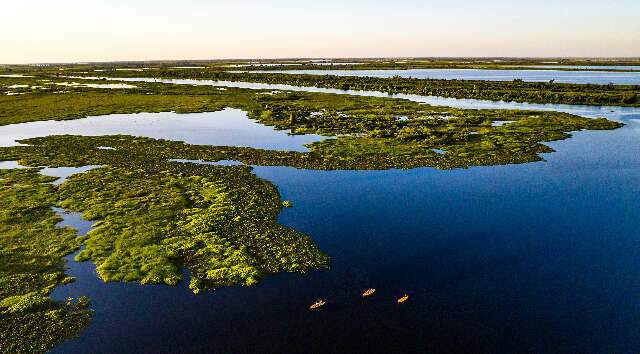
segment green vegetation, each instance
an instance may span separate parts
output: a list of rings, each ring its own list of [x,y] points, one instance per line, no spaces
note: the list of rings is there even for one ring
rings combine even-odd
[[[75,259],[95,263],[99,277],[105,281],[135,281],[144,284],[176,284],[182,280],[184,269],[190,273],[190,287],[195,293],[220,286],[251,285],[268,275],[281,272],[302,272],[328,266],[328,259],[307,236],[277,224],[277,216],[283,207],[293,207],[290,201],[282,201],[275,186],[252,175],[250,165],[281,166],[322,170],[411,168],[429,166],[442,169],[461,168],[472,166],[521,163],[541,160],[540,153],[554,151],[542,143],[567,138],[572,130],[616,129],[622,124],[602,119],[589,119],[557,112],[459,109],[433,106],[400,99],[357,96],[136,82],[134,88],[112,89],[59,85],[70,79],[40,76],[25,78],[0,78],[0,125],[53,119],[60,120],[115,113],[175,111],[179,113],[215,111],[230,107],[240,109],[259,122],[295,134],[313,133],[333,137],[308,145],[308,152],[277,151],[240,147],[190,145],[179,142],[127,136],[53,136],[23,140],[24,145],[0,148],[0,161],[19,161],[22,166],[47,167],[98,165],[102,167],[68,178],[59,188],[49,183],[54,178],[40,176],[37,169],[0,171],[0,349],[12,352],[40,352],[75,334],[90,321],[86,298],[57,304],[48,297],[54,287],[72,280],[65,275],[63,257],[84,246]],[[50,208],[56,205],[80,213],[97,224],[87,235],[78,239],[70,228],[55,228],[60,220]],[[240,161],[247,166],[218,166],[176,162],[170,160]],[[299,76],[242,74],[236,78],[263,77],[290,80]],[[339,80],[323,77],[327,85],[344,85]],[[99,84],[105,82],[85,79],[83,83]]]
[[[5,148],[1,160],[24,157],[24,163],[41,161],[50,166],[61,165],[69,166],[78,165],[90,159],[102,161],[107,166],[73,176],[62,184],[58,193],[61,206],[68,210],[83,212],[86,219],[99,221],[83,242],[85,248],[77,255],[76,260],[92,260],[97,266],[98,275],[105,281],[138,281],[144,284],[159,283],[175,285],[182,279],[180,269],[185,266],[191,273],[191,288],[196,292],[206,288],[237,284],[252,285],[265,275],[280,272],[299,272],[326,266],[328,259],[313,244],[308,237],[276,224],[276,217],[283,206],[275,186],[250,174],[250,167],[236,166],[223,167],[171,162],[155,157],[157,148],[146,139],[117,138],[63,137],[41,139],[45,144],[33,149]],[[98,141],[115,146],[117,150],[98,150],[91,144]],[[57,143],[72,143],[65,147]],[[80,139],[74,145],[73,138]]]
[[[145,84],[133,91],[105,93],[92,89],[70,89],[54,110],[38,110],[39,103],[30,107],[38,119],[71,116],[116,108],[122,111],[142,109],[165,110],[184,96],[183,107],[188,110],[215,109],[230,106],[248,110],[250,116],[264,124],[298,133],[313,133],[339,136],[309,145],[309,152],[273,151],[249,148],[188,145],[178,142],[119,136],[92,137],[54,136],[23,141],[27,146],[0,148],[0,160],[18,160],[25,166],[67,166],[100,165],[104,167],[68,179],[60,188],[61,205],[99,223],[84,241],[86,247],[78,256],[78,260],[90,260],[98,265],[98,273],[106,282],[115,280],[175,284],[181,279],[180,267],[186,267],[192,274],[194,291],[222,285],[251,284],[266,274],[284,271],[301,271],[326,265],[326,259],[306,237],[277,225],[275,219],[280,209],[291,205],[281,202],[274,187],[254,177],[247,166],[209,166],[169,162],[173,159],[215,161],[236,160],[248,165],[290,166],[311,169],[380,169],[431,166],[444,169],[483,165],[518,163],[540,160],[539,153],[553,151],[541,142],[567,138],[570,131],[585,129],[614,129],[621,124],[601,119],[587,119],[563,113],[489,110],[465,110],[430,106],[404,100],[286,92],[266,95],[259,91],[151,84]],[[48,100],[56,94],[33,93],[10,99],[22,104],[25,97]],[[170,97],[166,106],[152,106],[160,100],[144,92],[153,90],[160,97]],[[493,121],[511,122],[497,127]],[[184,102],[198,102],[192,108]],[[99,149],[103,145],[114,149]]]
[[[189,145],[178,142],[119,136],[91,137],[69,136],[54,136],[21,141],[31,146],[0,148],[0,160],[19,160],[21,164],[31,166],[59,166],[151,164],[162,164],[171,159],[214,161],[236,160],[248,165],[289,166],[300,168],[329,170],[338,169],[370,169],[411,168],[427,166],[445,169],[475,166],[531,162],[541,160],[539,153],[554,151],[540,142],[564,139],[570,136],[567,132],[584,129],[597,130],[621,127],[620,123],[599,119],[589,119],[556,112],[494,111],[462,111],[468,117],[423,117],[420,112],[414,112],[403,121],[393,117],[370,117],[356,109],[302,116],[293,120],[274,106],[271,110],[251,113],[263,123],[279,129],[289,129],[311,133],[335,134],[341,136],[307,145],[310,152],[276,151],[239,147]],[[493,121],[512,121],[500,126],[494,126]],[[115,150],[97,149],[102,146],[109,146]],[[444,154],[435,153],[434,149],[445,150]]]
[[[0,122],[4,124],[33,120],[54,119],[68,119],[89,115],[146,111],[151,112],[174,110],[180,112],[216,111],[229,106],[247,111],[250,117],[277,129],[289,129],[294,134],[312,133],[339,137],[311,145],[309,153],[278,152],[232,147],[224,148],[192,147],[185,156],[165,155],[164,159],[175,158],[210,160],[238,160],[251,165],[281,165],[320,169],[376,169],[430,166],[448,168],[539,161],[539,153],[552,150],[540,142],[568,138],[567,132],[584,129],[614,129],[622,124],[599,119],[589,119],[563,113],[513,110],[477,110],[436,107],[400,99],[299,92],[274,92],[266,90],[241,89],[139,82],[136,88],[112,90],[72,87],[65,87],[63,93],[38,91],[16,96],[0,96],[4,109],[0,116]],[[101,165],[105,161],[94,159],[83,164]],[[513,122],[502,126],[492,126],[494,121]],[[436,154],[433,149],[445,150],[446,154]],[[36,78],[22,78],[27,82]]]
[[[567,132],[584,129],[614,129],[622,124],[599,119],[589,119],[563,113],[513,110],[477,110],[436,107],[400,99],[299,92],[282,92],[203,86],[177,85],[139,82],[134,89],[111,90],[71,87],[65,87],[64,94],[38,91],[17,96],[0,96],[4,109],[0,116],[0,122],[4,124],[33,120],[54,119],[67,119],[88,115],[147,111],[152,112],[171,110],[182,112],[216,111],[227,106],[247,111],[250,117],[277,129],[290,129],[293,134],[312,133],[340,137],[311,145],[309,153],[276,152],[233,147],[215,148],[191,147],[189,151],[198,153],[179,156],[168,154],[163,157],[209,160],[238,160],[250,165],[281,165],[320,169],[365,169],[408,168],[424,166],[447,168],[539,161],[538,153],[551,151],[542,142],[568,138]],[[492,126],[494,121],[513,122],[502,126]],[[96,159],[84,164],[102,165],[103,161]],[[445,150],[446,154],[436,154],[433,149]]]
[[[302,69],[325,70],[345,69],[384,70],[433,69],[480,69],[503,70],[523,69],[532,70],[544,70],[546,66],[555,66],[560,65],[569,67],[555,70],[584,71],[579,66],[600,66],[604,67],[623,66],[635,66],[640,65],[640,60],[631,58],[625,59],[581,59],[559,58],[554,59],[546,58],[542,59],[530,58],[407,58],[397,59],[389,58],[367,59],[351,59],[345,58],[322,63],[306,60],[266,60],[246,62],[220,62],[200,63],[210,68],[228,69],[229,65],[243,65],[254,64],[241,68],[249,70],[291,70]],[[607,71],[637,71],[632,68],[624,69],[607,68],[598,70]],[[172,67],[169,65],[157,65],[156,69]]]
[[[304,92],[283,92],[267,90],[259,90],[137,82],[133,89],[100,89],[80,87],[65,87],[53,89],[31,89],[42,79],[32,78],[0,78],[0,104],[3,108],[0,112],[0,125],[40,120],[51,120],[73,119],[93,115],[120,113],[175,111],[179,113],[214,111],[229,107],[245,110],[253,117],[269,124],[268,114],[276,114],[281,121],[283,117],[304,120],[309,124],[326,123],[326,117],[336,117],[346,113],[361,126],[369,124],[378,124],[382,126],[402,116],[429,118],[441,116],[463,118],[473,117],[488,120],[512,120],[510,116],[546,115],[558,113],[547,113],[501,110],[468,110],[445,107],[437,107],[401,99]],[[342,117],[328,123],[326,131],[331,134],[343,128]],[[22,94],[9,96],[1,94],[17,83],[28,87],[20,89],[9,89]],[[311,120],[306,117],[315,112],[324,114]],[[82,83],[99,84],[105,81],[87,80]],[[305,124],[295,124],[292,128],[302,128]],[[343,134],[355,132],[338,131]],[[47,84],[60,81],[55,79]],[[315,131],[322,133],[321,128]]]
[[[73,230],[68,228],[56,228],[56,224],[62,220],[50,209],[57,203],[56,188],[49,183],[56,179],[39,175],[37,169],[26,169],[22,170],[0,170],[0,348],[3,353],[22,352],[44,352],[60,341],[75,336],[89,321],[90,313],[86,308],[88,301],[85,297],[76,301],[54,302],[48,296],[55,286],[74,280],[64,275],[64,261],[62,257],[78,249],[80,243]]]
[[[42,79],[60,81],[60,74],[87,76],[96,75],[114,77],[180,78],[293,85],[297,86],[374,91],[458,98],[468,98],[501,101],[589,105],[640,106],[640,85],[608,85],[525,82],[521,80],[508,81],[451,80],[405,78],[400,77],[382,78],[346,76],[267,73],[248,72],[242,73],[226,72],[229,68],[220,65],[198,69],[175,69],[160,67],[138,71],[120,71],[112,67],[102,70],[98,73],[93,72],[93,67],[85,68],[81,71],[77,68],[69,68],[61,71],[56,68],[35,69],[30,67],[27,73],[37,76],[30,81],[39,83]],[[0,85],[0,98],[5,93],[17,93],[34,92],[32,88],[22,89],[8,89],[9,85]],[[0,82],[27,80],[29,78],[0,78]],[[194,106],[202,102],[185,103],[186,107]],[[167,97],[165,106],[170,104],[171,97]],[[43,106],[56,106],[43,101]],[[181,108],[179,103],[174,101],[173,105]],[[135,86],[146,86],[136,82]],[[118,106],[117,99],[112,105]],[[150,106],[158,106],[163,104],[157,103]]]
[[[250,72],[237,73],[229,72],[238,62],[227,61],[192,63],[193,68],[176,68],[170,63],[139,64],[133,65],[127,70],[111,65],[70,65],[63,68],[53,67],[40,68],[26,67],[16,67],[15,71],[39,76],[56,77],[63,75],[118,77],[181,78],[293,85],[297,86],[376,91],[457,98],[469,98],[499,101],[591,105],[640,106],[640,85],[610,85],[525,82],[521,80],[507,81],[455,80],[401,78],[403,77],[381,78],[346,76],[263,73],[259,71],[308,69],[319,70],[343,69],[347,70],[360,69],[372,70],[379,69],[461,69],[544,70],[545,66],[562,65],[576,66],[585,65],[611,66],[616,65],[640,65],[638,60],[597,61],[577,60],[556,60],[552,62],[530,59],[511,60],[495,59],[412,59],[410,60],[356,60],[357,65],[342,65],[338,66],[320,65],[310,62],[302,63],[294,61],[266,61],[262,63],[293,64],[289,65],[242,67]],[[577,71],[581,69],[571,68],[553,70]],[[528,65],[541,66],[540,68],[527,67]],[[626,71],[609,69],[609,71]]]
[[[16,96],[0,96],[0,104],[3,108],[0,112],[0,125],[46,120],[65,120],[81,118],[90,116],[123,113],[158,112],[168,111],[189,112],[215,111],[224,108],[220,103],[216,102],[215,97],[178,95],[165,95],[159,96],[139,94],[133,95],[120,92],[98,92],[94,91],[80,94],[46,94],[38,93]]]
[[[617,66],[637,66],[640,62],[627,61],[613,62],[580,62],[558,61],[558,63],[542,63],[538,61],[514,60],[505,62],[488,60],[472,61],[412,60],[356,60],[344,61],[337,61],[332,65],[328,63],[300,62],[281,62],[271,63],[267,62],[253,65],[241,63],[242,67],[237,67],[238,63],[232,64],[217,64],[208,66],[207,69],[228,70],[233,69],[237,70],[260,71],[301,70],[400,70],[423,69],[469,69],[492,70],[546,70],[569,71],[589,71],[593,69],[584,69],[580,66],[603,66],[596,71],[617,72],[636,72],[640,71],[632,67],[624,68],[617,68]],[[164,66],[155,69],[169,69],[172,67]],[[568,67],[555,68],[559,65]]]
[[[235,73],[212,71],[159,70],[152,72],[129,74],[127,76],[146,76],[168,78],[192,78],[216,80],[276,84],[284,84],[297,86],[372,91],[458,98],[468,98],[498,101],[592,105],[640,106],[640,85],[606,85],[526,82],[521,80],[507,81],[453,80],[407,78],[398,77],[384,78],[328,75],[315,75],[268,73]],[[125,77],[118,71],[116,77]]]
[[[569,68],[553,70],[582,71],[579,66],[592,66],[613,67],[606,69],[599,69],[599,71],[636,71],[631,68],[627,69],[617,69],[613,66],[635,66],[640,65],[640,59],[636,58],[491,58],[453,58],[428,57],[424,58],[340,58],[322,62],[311,59],[293,59],[277,60],[273,59],[251,60],[208,60],[152,61],[91,63],[87,64],[58,64],[50,66],[8,65],[0,66],[0,73],[26,73],[47,71],[58,74],[60,70],[69,71],[94,72],[94,70],[105,71],[116,70],[120,72],[131,71],[137,72],[170,69],[189,70],[185,68],[193,68],[213,70],[227,70],[235,68],[241,68],[245,70],[281,70],[304,69],[324,70],[345,69],[365,69],[369,70],[392,69],[396,70],[425,68],[430,69],[477,69],[510,70],[515,69],[544,70],[544,66],[569,66]]]
[[[174,285],[181,280],[180,267],[186,267],[191,273],[190,288],[196,293],[206,288],[237,284],[252,285],[265,275],[280,272],[300,272],[326,266],[328,260],[306,236],[278,225],[275,220],[281,208],[279,195],[274,186],[257,178],[245,166],[223,167],[139,160],[135,157],[128,165],[109,166],[74,176],[61,186],[62,206],[66,209],[83,212],[85,218],[100,221],[96,228],[88,234],[84,249],[75,259],[79,261],[91,260],[98,266],[97,273],[104,281],[138,281],[143,284],[156,283]]]

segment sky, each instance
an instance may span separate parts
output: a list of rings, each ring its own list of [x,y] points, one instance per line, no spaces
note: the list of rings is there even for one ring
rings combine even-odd
[[[394,0],[390,1],[338,0],[173,0],[2,0],[0,7],[0,63],[83,62],[88,61],[206,59],[244,58],[343,57],[514,56],[555,57],[559,56],[602,57],[640,57],[640,0],[556,0],[552,1],[460,0]]]

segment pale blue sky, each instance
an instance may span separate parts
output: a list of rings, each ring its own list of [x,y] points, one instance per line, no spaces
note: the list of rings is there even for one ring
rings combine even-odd
[[[0,16],[0,63],[173,59],[321,57],[434,56],[640,56],[640,1],[636,0],[561,0],[513,1],[499,0],[474,1],[452,0],[339,1],[275,0],[174,0],[145,1],[139,0],[2,0]]]

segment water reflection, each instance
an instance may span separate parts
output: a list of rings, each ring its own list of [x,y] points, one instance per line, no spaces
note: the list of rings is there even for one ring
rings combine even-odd
[[[289,85],[223,81],[190,79],[127,78],[106,78],[107,80],[137,82],[156,82],[170,84],[244,88],[249,89],[324,93],[379,97],[388,97],[405,99],[436,106],[443,106],[466,109],[505,109],[555,111],[569,113],[586,117],[603,117],[614,120],[621,120],[640,115],[640,107],[600,106],[559,104],[546,104],[511,102],[471,99],[463,99],[407,94],[390,94],[377,91],[345,90],[325,88],[305,87]],[[102,79],[95,77],[88,77],[85,79]],[[73,77],[79,79],[83,77]]]
[[[45,167],[41,168],[39,173],[45,176],[56,177],[58,178],[51,183],[54,185],[59,185],[63,183],[66,179],[75,174],[82,173],[101,167],[102,166],[96,165],[88,165],[90,166],[72,167],[55,167],[57,168]],[[16,161],[0,161],[0,169],[21,169],[30,168],[21,165]]]
[[[326,137],[311,134],[303,135],[290,135],[288,130],[275,130],[248,118],[245,112],[235,109],[227,109],[218,112],[179,114],[170,112],[156,113],[117,114],[62,121],[40,121],[0,126],[0,146],[15,146],[17,140],[42,136],[67,134],[91,136],[114,135],[120,134],[178,141],[199,145],[241,146],[275,150],[308,151],[303,145],[324,139]]]
[[[79,281],[55,289],[54,299],[89,295],[95,314],[90,326],[77,338],[61,344],[52,353],[117,352],[249,352],[336,352],[463,352],[472,348],[477,352],[632,352],[640,346],[640,305],[640,238],[640,113],[639,109],[558,105],[536,105],[589,116],[605,116],[628,124],[615,131],[577,131],[572,139],[549,143],[557,152],[545,156],[546,161],[519,165],[477,167],[450,171],[422,168],[405,171],[314,171],[283,167],[253,167],[256,175],[277,185],[283,200],[290,200],[295,207],[282,210],[279,223],[310,235],[316,244],[331,257],[331,269],[303,274],[282,274],[267,278],[254,287],[228,287],[194,297],[185,281],[176,287],[100,282],[91,263],[68,262],[69,272]],[[171,126],[173,136],[207,140],[185,121]],[[327,311],[309,312],[306,307],[318,297],[326,297],[334,305]],[[91,227],[76,214],[67,214],[64,223],[85,232]],[[270,136],[253,136],[251,144],[283,146],[270,140]],[[370,286],[379,289],[371,300],[363,301],[359,293]],[[405,291],[411,294],[411,301],[399,308],[394,300]],[[498,108],[503,104],[487,101],[488,108]],[[478,100],[454,100],[471,105]],[[533,105],[503,103],[521,108]],[[208,163],[183,159],[182,163]],[[275,139],[288,140],[286,133]],[[89,135],[100,135],[86,128]]]
[[[69,227],[75,229],[78,236],[86,236],[91,229],[94,222],[90,221],[84,220],[81,213],[67,211],[61,208],[54,207],[53,209],[56,214],[63,219],[55,226],[59,228],[65,227]]]

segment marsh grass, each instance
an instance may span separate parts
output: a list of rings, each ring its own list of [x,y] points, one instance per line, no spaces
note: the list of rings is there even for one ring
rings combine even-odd
[[[56,187],[49,183],[56,179],[39,175],[37,169],[21,169],[19,170],[0,170],[0,274],[0,348],[3,353],[34,352],[44,352],[60,341],[75,336],[89,321],[90,313],[86,308],[89,301],[85,298],[63,302],[54,302],[49,297],[50,292],[57,286],[74,280],[64,274],[65,267],[63,257],[78,249],[80,242],[71,228],[56,228],[56,224],[61,220],[51,209],[57,202]]]

